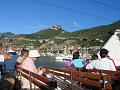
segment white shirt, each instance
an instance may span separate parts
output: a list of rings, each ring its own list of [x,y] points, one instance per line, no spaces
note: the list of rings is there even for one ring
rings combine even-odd
[[[95,69],[93,68],[97,69],[104,70],[109,70],[116,71],[115,65],[114,65],[113,61],[107,58],[103,58],[100,60],[94,60],[86,66],[86,69]]]
[[[21,63],[25,60],[20,56],[19,56],[16,61],[21,64],[23,64]]]

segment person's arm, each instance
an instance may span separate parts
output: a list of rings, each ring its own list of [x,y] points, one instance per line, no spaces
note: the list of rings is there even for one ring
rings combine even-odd
[[[22,61],[21,56],[19,56],[16,61],[15,66],[16,69],[17,67],[17,66],[22,64]]]
[[[111,64],[109,64],[110,70],[115,71],[117,70],[115,65],[111,59],[109,63]]]
[[[94,61],[91,61],[90,63],[86,65],[86,69],[94,69]]]
[[[38,70],[38,74],[41,75],[45,72],[46,72],[46,69],[43,67],[39,67]]]
[[[11,60],[11,56],[5,52],[1,50],[0,49],[0,54],[3,55],[4,55],[4,60],[7,60],[5,61],[10,60]]]
[[[16,61],[15,65],[14,66],[15,70],[19,65],[22,65],[20,63]]]

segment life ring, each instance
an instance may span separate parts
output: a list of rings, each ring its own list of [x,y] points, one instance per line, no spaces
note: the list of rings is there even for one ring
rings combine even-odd
[[[10,55],[3,51],[0,51],[0,55],[4,55],[4,61],[7,61],[11,60],[12,57]]]

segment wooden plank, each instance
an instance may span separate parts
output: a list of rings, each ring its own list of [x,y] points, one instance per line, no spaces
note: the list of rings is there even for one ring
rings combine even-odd
[[[47,84],[49,83],[49,79],[45,77],[32,72],[31,71],[31,76]]]
[[[85,78],[79,78],[73,77],[72,79],[76,81],[80,81],[78,82],[83,83],[89,85],[98,87],[102,87],[102,83],[98,81],[92,80]]]
[[[49,70],[61,72],[70,74],[71,72],[72,71],[68,70],[58,68],[46,67],[45,68]]]
[[[66,79],[70,79],[71,77],[72,76],[62,73],[58,72],[54,72],[54,75],[60,76],[66,78]],[[50,71],[48,72],[52,74],[53,72],[54,71]]]
[[[84,77],[94,79],[100,80],[101,79],[101,75],[92,73],[86,72],[84,72],[72,71],[72,74],[75,75],[79,76],[80,78],[81,76]]]

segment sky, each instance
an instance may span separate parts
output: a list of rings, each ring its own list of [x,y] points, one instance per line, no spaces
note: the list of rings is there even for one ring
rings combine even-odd
[[[107,25],[113,23],[118,20],[120,20],[120,0],[0,0],[0,32],[11,32],[15,34],[29,34],[34,33],[41,30],[45,28],[48,28],[55,24],[59,24],[65,30],[70,32],[77,31],[77,30],[89,28],[102,25]]]

